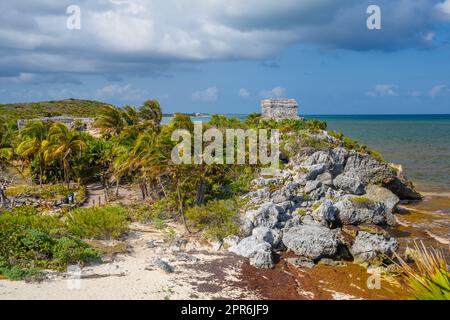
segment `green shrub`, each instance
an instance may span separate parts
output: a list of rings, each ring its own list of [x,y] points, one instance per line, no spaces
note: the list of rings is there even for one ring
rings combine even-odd
[[[121,236],[128,231],[128,224],[126,212],[124,208],[116,206],[106,206],[102,207],[96,207],[81,209],[77,209],[71,212],[68,216],[67,223],[67,227],[70,232],[82,238],[106,239],[117,238]]]
[[[42,268],[63,269],[70,263],[84,263],[99,259],[98,254],[82,241],[73,237],[65,227],[64,223],[57,217],[39,214],[37,210],[31,207],[24,206],[11,211],[5,212],[0,215],[0,274],[10,279],[17,280],[25,278],[38,276],[36,268]]]
[[[191,224],[205,232],[205,236],[210,239],[216,239],[221,240],[227,236],[238,233],[239,231],[238,225],[236,218],[239,206],[238,202],[234,200],[217,200],[208,202],[206,205],[192,207],[185,211],[185,215],[189,222]]]

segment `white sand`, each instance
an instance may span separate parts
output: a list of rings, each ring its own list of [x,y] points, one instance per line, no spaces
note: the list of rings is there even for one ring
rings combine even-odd
[[[168,244],[158,243],[157,248],[151,248],[146,244],[150,240],[161,239],[163,234],[143,225],[135,225],[126,240],[131,250],[130,253],[117,255],[113,261],[81,269],[81,279],[77,280],[66,273],[54,273],[49,275],[51,279],[40,283],[27,283],[23,281],[16,281],[0,280],[0,299],[207,299],[220,298],[225,299],[240,298],[253,299],[257,298],[257,294],[236,288],[237,275],[240,270],[239,263],[233,263],[223,264],[223,259],[234,259],[224,252],[215,252],[208,246],[202,245],[197,241],[190,239],[185,249],[179,252],[170,248]],[[153,266],[152,262],[155,258],[159,258],[167,262],[174,267],[174,272],[168,274]],[[185,261],[187,256],[189,260],[199,258],[199,261]],[[178,227],[177,233],[181,232]]]

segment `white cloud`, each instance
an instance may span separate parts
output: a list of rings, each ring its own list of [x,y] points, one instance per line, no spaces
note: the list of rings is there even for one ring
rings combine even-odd
[[[446,86],[444,85],[434,85],[429,92],[429,96],[433,98],[434,98],[440,94],[441,94],[444,89],[446,89]]]
[[[203,90],[197,91],[192,93],[192,100],[195,101],[207,101],[212,102],[217,100],[219,91],[217,87],[213,86],[214,87],[210,87]]]
[[[444,20],[450,20],[450,0],[446,0],[443,2],[438,2],[440,3],[436,4],[435,9],[438,17]]]
[[[367,95],[373,97],[382,96],[380,97],[387,96],[397,96],[398,94],[397,90],[397,86],[392,84],[377,84],[372,91],[367,92]]]
[[[276,98],[281,97],[285,95],[286,89],[282,87],[278,86],[268,90],[264,90],[260,92],[261,97],[266,98]]]
[[[242,97],[248,97],[250,96],[250,92],[245,88],[241,88],[239,91],[239,96]]]
[[[379,4],[383,9],[383,25],[389,26],[388,32],[368,34],[365,25],[365,1],[353,0],[336,1],[332,0],[232,0],[222,1],[200,0],[178,0],[156,1],[141,0],[77,1],[81,9],[81,30],[66,30],[66,9],[74,0],[17,0],[0,2],[0,73],[7,74],[55,72],[86,73],[102,73],[128,71],[160,71],[171,66],[173,62],[238,59],[259,59],[272,57],[294,43],[311,44],[329,48],[342,48],[354,50],[389,50],[413,46],[423,46],[434,32],[432,12],[437,9],[442,13],[450,13],[450,0],[435,5],[435,0],[379,0]]]

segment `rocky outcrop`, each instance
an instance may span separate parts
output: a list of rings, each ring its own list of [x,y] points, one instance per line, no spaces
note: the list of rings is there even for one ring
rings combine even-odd
[[[320,260],[335,261],[352,259],[360,263],[378,263],[386,257],[390,257],[398,248],[397,242],[383,227],[394,224],[395,207],[401,199],[416,199],[420,197],[412,185],[387,164],[379,161],[369,155],[339,147],[323,150],[316,150],[306,146],[290,159],[286,167],[275,176],[268,178],[260,177],[254,181],[254,190],[245,196],[249,201],[249,209],[240,216],[241,240],[235,238],[226,240],[230,243],[230,251],[250,259],[250,263],[257,267],[268,268],[274,266],[273,253],[282,250],[290,250],[299,257],[290,259],[292,264],[309,267]],[[328,136],[325,131],[319,134],[321,140],[337,144],[335,138]]]
[[[283,242],[286,247],[294,252],[298,255],[315,260],[324,257],[332,257],[337,253],[338,241],[335,233],[326,227],[310,225],[302,225],[285,230],[283,236]]]

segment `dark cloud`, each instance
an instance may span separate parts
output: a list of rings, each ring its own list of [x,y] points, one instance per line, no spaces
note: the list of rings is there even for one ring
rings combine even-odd
[[[434,34],[440,31],[434,26],[438,18],[443,24],[444,9],[450,6],[436,6],[444,1],[428,0],[378,0],[377,4],[382,8],[382,30],[370,31],[366,28],[367,7],[373,1],[347,0],[336,1],[332,0],[231,0],[224,2],[176,0],[166,1],[126,0],[93,1],[81,0],[39,0],[33,1],[17,0],[0,2],[0,77],[14,81],[21,74],[103,74],[111,81],[118,80],[110,76],[126,72],[144,74],[148,76],[170,76],[168,70],[186,62],[196,62],[212,60],[263,59],[263,66],[277,68],[278,64],[268,60],[288,46],[299,43],[316,45],[327,48],[337,48],[353,50],[394,50],[409,47],[429,47],[436,45]],[[81,7],[82,19],[82,30],[67,30],[66,25],[66,8],[74,3]]]

